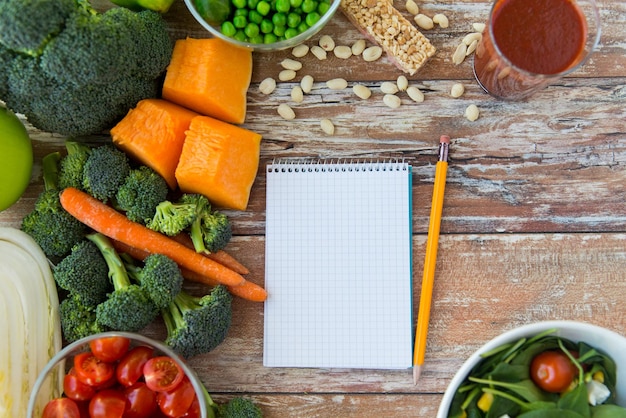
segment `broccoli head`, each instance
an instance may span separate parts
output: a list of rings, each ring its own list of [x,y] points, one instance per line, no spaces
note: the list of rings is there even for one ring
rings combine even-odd
[[[189,203],[172,202],[168,200],[165,200],[156,207],[156,212],[154,216],[146,225],[150,229],[160,232],[169,236],[175,236],[189,227],[195,218],[196,212],[195,204]]]
[[[159,96],[161,76],[170,61],[173,45],[162,15],[150,10],[135,12],[122,8],[112,8],[102,13],[97,12],[84,0],[3,0],[0,4],[8,13],[0,13],[0,21],[12,26],[21,35],[29,32],[27,26],[17,22],[32,21],[32,26],[46,35],[43,45],[36,50],[28,45],[29,54],[20,53],[16,45],[9,46],[1,41],[2,36],[17,39],[17,36],[0,33],[0,59],[4,71],[0,76],[0,97],[13,112],[24,114],[30,123],[40,129],[74,137],[101,133],[114,125],[141,99]],[[39,25],[47,26],[58,12],[46,11],[60,9],[62,4],[69,4],[73,9],[57,30],[39,29]]]
[[[126,154],[113,146],[108,144],[95,148],[93,148],[84,166],[84,173],[83,186],[86,191],[97,199],[106,202],[113,198],[131,171],[130,163]]]
[[[216,252],[224,248],[228,243],[232,236],[232,230],[231,225],[227,217],[223,214],[217,211],[213,211],[209,201],[205,196],[198,194],[186,194],[181,197],[181,202],[195,204],[196,208],[196,212],[195,217],[190,227],[190,235],[197,252]]]
[[[232,318],[232,297],[224,285],[218,285],[207,295],[200,297],[191,295],[183,290],[177,295],[167,308],[162,310],[162,314],[167,330],[167,337],[165,342],[181,355],[186,358],[211,351],[224,341],[230,327]]]
[[[30,235],[39,245],[48,258],[64,257],[71,251],[72,247],[83,239],[87,231],[87,227],[63,209],[59,199],[58,178],[58,162],[60,158],[60,153],[51,153],[44,157],[42,162],[44,183],[44,191],[40,193],[35,203],[33,210],[22,219],[21,230]]]
[[[54,1],[44,0],[3,0],[0,4],[0,43],[13,50],[22,54],[39,55],[45,47],[47,42],[62,30],[66,21],[78,8],[76,0],[58,0]]]
[[[145,290],[152,301],[158,309],[164,309],[170,304],[181,290],[184,279],[178,265],[170,258],[164,255],[155,253],[150,255],[144,259],[144,263],[142,267],[127,264],[127,270],[131,278],[135,281]]]
[[[109,268],[109,276],[113,284],[114,291],[109,294],[107,299],[96,307],[96,316],[97,322],[114,330],[120,331],[137,332],[153,321],[158,314],[158,310],[144,289],[130,281],[129,275],[122,260],[109,239],[100,233],[92,233],[87,236],[100,250]]]
[[[104,332],[110,329],[96,321],[96,312],[91,308],[87,307],[80,302],[80,298],[76,295],[71,294],[60,303],[59,308],[61,326],[64,338],[69,342],[72,342],[96,333]]]
[[[166,199],[169,191],[167,183],[160,175],[150,168],[142,165],[135,169],[132,169],[118,190],[115,196],[118,208],[124,211],[126,215],[130,220],[144,224],[150,221],[155,215],[157,206]]]
[[[59,188],[63,189],[68,187],[72,187],[82,189],[83,187],[84,176],[83,176],[85,164],[92,149],[87,145],[76,141],[68,140],[65,143],[67,154],[60,160],[59,176],[58,180],[59,184]]]
[[[225,404],[219,406],[219,416],[222,418],[262,418],[263,415],[261,410],[252,400],[241,397],[235,397]]]
[[[110,282],[108,276],[109,269],[107,264],[100,251],[92,241],[88,240],[83,240],[72,248],[71,253],[60,261],[53,269],[53,275],[56,282],[59,287],[75,295],[82,305],[93,308],[106,299],[108,293],[111,289]]]

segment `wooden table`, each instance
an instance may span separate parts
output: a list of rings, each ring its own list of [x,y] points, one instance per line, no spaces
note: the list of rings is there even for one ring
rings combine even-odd
[[[301,60],[304,65],[293,82],[281,82],[270,96],[259,94],[258,83],[266,77],[277,78],[282,58],[290,57],[290,51],[255,54],[246,127],[262,134],[261,164],[247,212],[230,212],[235,235],[228,249],[251,269],[249,279],[264,284],[265,165],[276,158],[307,157],[348,158],[400,158],[413,164],[414,313],[417,313],[437,143],[442,132],[452,136],[451,151],[425,369],[417,387],[412,384],[411,371],[264,368],[262,364],[263,305],[235,300],[233,329],[225,342],[214,351],[190,361],[216,399],[224,401],[239,393],[254,398],[268,417],[362,417],[367,416],[434,417],[446,385],[466,358],[486,341],[508,329],[540,320],[569,319],[597,324],[622,333],[626,327],[626,87],[626,3],[616,0],[600,0],[603,33],[599,50],[583,68],[524,102],[512,103],[495,100],[482,91],[473,78],[471,57],[457,67],[451,60],[453,51],[475,22],[484,22],[489,12],[489,1],[418,2],[424,14],[446,13],[451,26],[425,32],[439,51],[418,74],[407,78],[425,93],[424,103],[413,103],[404,93],[398,110],[385,107],[379,87],[383,81],[394,81],[402,73],[385,58],[368,64],[358,57],[320,61],[310,54]],[[166,16],[174,38],[207,36],[179,0]],[[21,218],[31,209],[42,185],[37,166],[31,187],[17,204],[0,214],[0,225],[19,227]],[[339,12],[324,30],[307,43],[313,46],[322,34],[331,35],[338,45],[350,45],[362,36]],[[350,88],[340,91],[327,90],[324,81],[337,77],[365,84],[374,90],[370,100],[357,99]],[[62,146],[64,138],[30,129],[37,158]],[[314,90],[299,105],[291,102],[290,90],[307,73],[315,78]],[[291,103],[297,116],[292,122],[281,119],[276,110],[279,103]],[[479,120],[470,123],[463,115],[468,104],[476,104],[481,112]],[[466,85],[463,97],[453,100],[448,92],[455,81]],[[331,118],[336,128],[334,136],[322,133],[320,119]],[[163,327],[156,324],[145,333],[162,338]],[[395,5],[405,13],[403,1]]]

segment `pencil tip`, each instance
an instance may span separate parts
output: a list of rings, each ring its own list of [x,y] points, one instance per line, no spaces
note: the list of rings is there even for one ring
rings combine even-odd
[[[420,377],[421,371],[421,366],[419,365],[414,365],[413,370],[413,381],[414,385],[417,385],[417,383]]]
[[[450,137],[447,135],[441,135],[440,138],[440,143],[444,143],[449,144],[450,142]]]

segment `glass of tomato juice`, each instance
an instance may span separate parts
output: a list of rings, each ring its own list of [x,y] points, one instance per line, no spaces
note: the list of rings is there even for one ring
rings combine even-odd
[[[598,9],[595,0],[495,0],[492,6],[489,18],[474,56],[474,73],[478,82],[485,91],[496,98],[508,100],[520,100],[525,99],[577,69],[585,63],[600,41],[600,22]]]

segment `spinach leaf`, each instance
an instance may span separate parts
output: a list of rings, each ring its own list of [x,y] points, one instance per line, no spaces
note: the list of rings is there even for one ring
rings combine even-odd
[[[626,418],[626,409],[620,406],[603,404],[603,405],[596,406],[591,408],[591,414],[592,418]]]
[[[516,382],[505,382],[488,379],[481,379],[470,377],[470,381],[490,386],[497,386],[505,388],[521,397],[527,402],[546,401],[554,401],[557,399],[550,394],[541,390],[529,379]]]
[[[540,409],[527,412],[520,415],[517,418],[572,418],[583,418],[583,416],[573,411],[567,410],[561,410],[557,408],[551,409]]]

